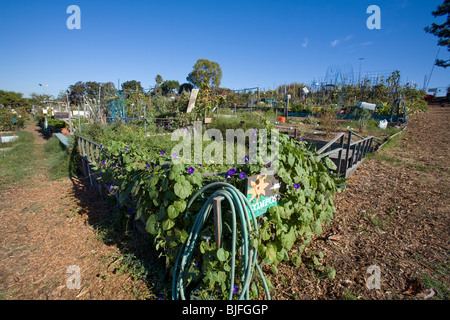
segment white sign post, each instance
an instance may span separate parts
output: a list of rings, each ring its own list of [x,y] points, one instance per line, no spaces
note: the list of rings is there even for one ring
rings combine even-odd
[[[200,89],[192,89],[188,105],[187,112],[188,113],[189,113],[194,109],[196,100],[199,90]]]

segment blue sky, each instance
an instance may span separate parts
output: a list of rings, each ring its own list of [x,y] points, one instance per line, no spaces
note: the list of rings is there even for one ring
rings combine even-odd
[[[33,92],[55,95],[77,81],[120,82],[137,79],[147,89],[155,84],[155,76],[160,73],[165,80],[177,80],[182,84],[198,58],[203,58],[218,62],[224,71],[221,86],[234,89],[257,87],[271,89],[278,85],[294,82],[310,84],[312,80],[322,78],[330,66],[345,66],[358,75],[361,61],[362,72],[400,70],[403,80],[416,83],[422,88],[425,75],[429,75],[438,50],[437,38],[424,32],[423,28],[437,20],[430,14],[443,0],[406,0],[354,0],[269,1],[263,0],[231,1],[150,1],[86,1],[78,0],[38,1],[0,0],[0,89],[18,91],[27,95]],[[450,70],[435,67],[428,87],[450,86]],[[69,30],[65,24],[70,15],[66,11],[69,5],[78,5],[81,10],[81,30]],[[371,14],[366,13],[368,5],[378,5],[381,10],[381,29],[368,30],[366,23]],[[449,59],[447,48],[441,48],[439,58]],[[39,83],[49,84],[45,89]]]

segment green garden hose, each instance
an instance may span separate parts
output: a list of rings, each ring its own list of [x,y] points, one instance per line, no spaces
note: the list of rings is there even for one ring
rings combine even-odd
[[[256,267],[262,279],[267,297],[270,301],[270,295],[268,287],[261,269],[257,262],[257,250],[251,244],[251,234],[253,230],[258,231],[257,221],[253,210],[245,196],[236,188],[230,184],[222,182],[214,182],[202,188],[192,197],[187,206],[187,211],[198,195],[209,189],[218,187],[206,201],[196,217],[192,228],[187,239],[180,250],[175,264],[172,283],[172,300],[186,300],[185,293],[185,288],[183,280],[184,268],[189,268],[194,250],[197,238],[213,207],[212,203],[214,198],[221,196],[228,200],[231,208],[232,220],[231,279],[229,290],[229,300],[231,300],[233,295],[235,272],[236,238],[236,213],[238,213],[241,222],[242,240],[242,249],[243,287],[239,296],[239,300],[249,300],[249,290],[254,268]],[[251,221],[253,219],[253,228]]]

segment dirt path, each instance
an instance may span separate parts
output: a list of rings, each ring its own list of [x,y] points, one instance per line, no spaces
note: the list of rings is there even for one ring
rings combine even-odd
[[[324,257],[319,259],[323,266],[332,266],[336,272],[335,279],[319,279],[318,272],[312,272],[311,262],[296,269],[289,265],[284,265],[273,279],[277,284],[278,299],[401,299],[422,298],[429,294],[442,299],[449,299],[450,272],[449,268],[450,186],[449,172],[450,120],[450,106],[444,107],[432,106],[429,111],[412,117],[405,133],[394,144],[388,145],[362,164],[350,179],[346,191],[336,196],[337,212],[329,227],[324,229],[324,233],[312,243],[311,250],[317,254],[322,251]],[[373,271],[366,273],[371,265],[379,268],[380,289],[369,289],[367,284],[374,284]]]
[[[141,281],[133,281],[128,274],[117,272],[117,262],[122,253],[115,245],[106,245],[99,231],[92,226],[96,218],[101,219],[102,215],[108,214],[108,207],[95,191],[90,191],[81,180],[65,178],[57,181],[49,180],[45,167],[44,139],[38,131],[39,127],[29,125],[26,129],[35,135],[36,157],[43,157],[37,161],[40,170],[22,187],[10,187],[3,191],[0,198],[0,298],[7,299],[127,299],[148,298],[149,294],[147,286]],[[80,288],[75,281],[77,267],[80,271]]]

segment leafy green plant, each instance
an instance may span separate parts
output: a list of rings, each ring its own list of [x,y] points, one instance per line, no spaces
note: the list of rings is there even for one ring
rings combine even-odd
[[[359,131],[362,132],[366,129],[367,125],[368,122],[372,115],[372,111],[368,109],[364,108],[360,107],[362,108],[357,108],[355,111],[356,118],[359,122]]]
[[[64,128],[66,125],[66,123],[62,120],[55,118],[48,118],[48,126],[51,126],[57,128]]]
[[[331,220],[335,211],[333,199],[335,188],[335,181],[327,170],[336,168],[331,162],[327,162],[328,168],[313,152],[300,147],[292,140],[281,134],[280,139],[280,162],[277,175],[282,182],[281,194],[282,198],[276,207],[270,207],[268,215],[264,216],[261,231],[261,243],[259,249],[260,255],[266,264],[278,264],[282,261],[291,260],[294,264],[298,265],[300,261],[298,255],[288,255],[290,251],[296,242],[300,240],[300,252],[310,243],[313,234],[322,234],[322,224]]]
[[[212,164],[175,164],[169,150],[156,143],[150,148],[149,142],[137,133],[122,133],[104,141],[96,169],[103,173],[103,179],[110,184],[110,194],[117,196],[120,206],[128,208],[128,215],[145,222],[147,232],[153,236],[155,247],[165,259],[167,268],[172,268],[181,246],[186,240],[195,219],[195,215],[203,204],[201,199],[195,202],[187,213],[187,203],[191,196],[202,187],[214,181],[225,181],[243,190],[245,183],[245,176],[253,175],[270,168],[271,164],[235,164],[232,168],[222,165]],[[279,134],[279,165],[276,174],[281,183],[280,195],[281,199],[276,207],[272,207],[261,219],[259,232],[253,234],[252,246],[257,249],[261,260],[275,270],[280,261],[289,261],[298,266],[301,262],[301,253],[293,254],[292,249],[296,243],[300,243],[301,252],[311,241],[313,234],[322,234],[322,224],[331,220],[335,211],[333,198],[336,187],[335,178],[328,171],[336,168],[331,161],[323,161],[312,151],[307,149],[304,142],[291,140],[287,135]],[[230,278],[231,240],[231,220],[230,207],[225,203],[222,208],[223,212],[223,247],[217,248],[214,238],[214,227],[211,221],[207,224],[199,235],[198,246],[186,275],[186,284],[193,294],[204,298],[212,296],[225,299],[229,296],[226,292]],[[258,296],[261,284],[253,283],[251,289],[252,297]],[[203,176],[201,172],[220,172],[226,171],[227,175]],[[239,292],[243,288],[236,275],[234,291]],[[240,269],[240,262],[238,258],[236,270]],[[267,120],[266,125],[271,128]]]

